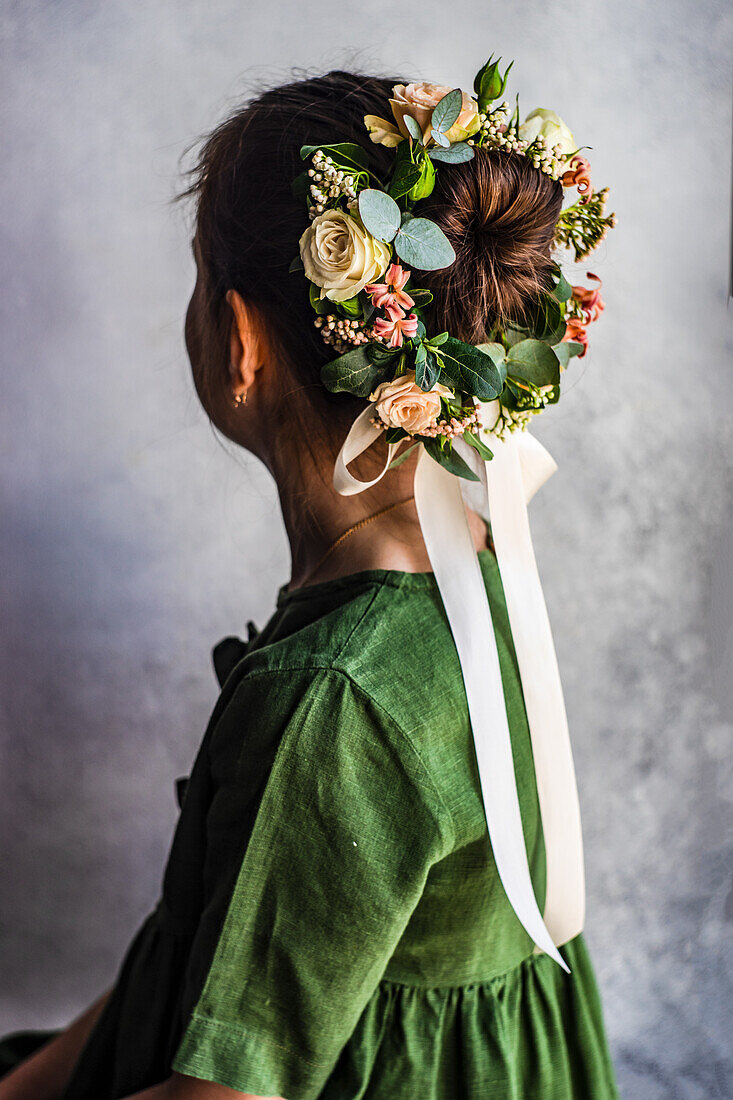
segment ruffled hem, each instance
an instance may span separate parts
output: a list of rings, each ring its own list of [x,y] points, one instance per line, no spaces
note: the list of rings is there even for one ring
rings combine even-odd
[[[422,988],[385,980],[380,983],[319,1097],[325,1100],[445,1100],[526,1100],[530,1097],[545,1100],[619,1100],[606,1040],[599,996],[583,936],[577,937],[561,949],[572,973],[568,976],[546,955],[534,954],[510,971],[489,981],[457,987]]]

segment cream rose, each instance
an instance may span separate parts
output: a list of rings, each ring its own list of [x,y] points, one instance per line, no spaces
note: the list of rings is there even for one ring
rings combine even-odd
[[[560,145],[560,155],[565,157],[574,152],[578,147],[573,134],[564,122],[553,110],[538,108],[531,112],[520,126],[518,132],[520,140],[525,140],[531,143],[540,133],[544,138],[548,149],[552,150],[555,145]]]
[[[423,138],[426,143],[430,136],[432,111],[441,99],[452,90],[451,87],[430,83],[411,84],[405,85],[394,85],[393,96],[390,100],[393,114],[400,132],[407,138],[408,132],[404,122],[404,115],[410,115],[416,119],[423,132]],[[480,124],[478,106],[475,100],[466,93],[462,93],[462,109],[456,121],[445,135],[449,142],[462,141],[478,131]]]
[[[390,247],[372,237],[357,219],[335,208],[317,216],[301,236],[299,244],[301,257],[307,278],[321,289],[320,297],[339,302],[352,298],[369,283],[376,281],[386,270],[391,258]]]
[[[424,391],[415,383],[415,371],[409,371],[390,382],[381,383],[370,396],[370,400],[376,402],[376,411],[379,417],[386,426],[401,428],[410,434],[418,434],[435,423],[440,412],[440,398],[452,396],[451,391],[437,382],[430,391]]]

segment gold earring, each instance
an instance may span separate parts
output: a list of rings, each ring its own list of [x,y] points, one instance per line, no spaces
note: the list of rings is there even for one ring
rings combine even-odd
[[[247,393],[245,390],[244,392],[235,394],[233,403],[235,408],[245,404],[247,399]]]

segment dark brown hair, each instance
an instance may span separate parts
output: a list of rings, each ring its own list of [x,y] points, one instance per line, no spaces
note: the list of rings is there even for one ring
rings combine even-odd
[[[288,271],[308,222],[303,198],[292,195],[292,180],[304,168],[299,153],[301,145],[350,141],[364,146],[375,174],[385,180],[393,163],[394,151],[368,142],[363,120],[365,114],[387,115],[392,85],[401,81],[334,71],[322,76],[303,79],[268,90],[235,112],[202,141],[189,186],[183,194],[195,198],[197,243],[205,281],[205,299],[210,331],[204,387],[222,387],[227,381],[225,344],[230,317],[224,295],[234,288],[259,314],[282,361],[323,422],[332,424],[338,408],[351,417],[359,403],[349,397],[330,395],[319,382],[320,367],[334,355],[318,335],[303,273]],[[562,188],[519,155],[479,149],[472,162],[440,166],[434,193],[416,208],[439,224],[455,248],[457,261],[445,270],[413,275],[435,294],[428,331],[446,329],[455,337],[475,343],[488,339],[497,323],[522,320],[538,293],[549,285],[551,239],[562,201]]]

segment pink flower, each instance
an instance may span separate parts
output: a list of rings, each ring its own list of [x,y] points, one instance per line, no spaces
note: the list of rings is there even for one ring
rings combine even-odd
[[[581,286],[573,286],[573,298],[580,306],[583,312],[583,323],[588,324],[597,319],[600,314],[605,308],[605,304],[600,294],[601,279],[592,273],[587,273],[587,278],[594,280],[598,284],[595,289]]]
[[[392,263],[388,268],[384,277],[386,282],[368,284],[365,288],[366,293],[370,295],[375,308],[382,308],[391,320],[396,320],[404,317],[405,310],[414,306],[414,300],[403,289],[410,277],[411,272],[403,270],[399,264]]]
[[[414,337],[417,331],[418,319],[414,313],[406,317],[394,317],[388,320],[379,318],[374,321],[374,330],[376,335],[384,338],[389,337],[389,346],[394,348],[401,347],[403,343],[403,337]]]

